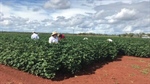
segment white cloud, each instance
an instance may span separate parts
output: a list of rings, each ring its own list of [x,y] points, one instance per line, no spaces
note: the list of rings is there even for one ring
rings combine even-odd
[[[39,11],[35,11],[34,8],[36,7],[30,8],[26,7],[28,6],[21,5],[17,6],[21,9],[17,10],[14,10],[16,9],[11,7],[1,4],[3,3],[0,3],[1,8],[0,13],[1,11],[3,13],[3,17],[6,17],[4,18],[14,16],[25,18],[27,18],[31,20],[43,20],[47,18],[51,18],[47,13],[45,10],[39,9],[37,10]]]
[[[142,33],[143,31],[144,30],[137,29],[132,32],[133,33]]]
[[[4,14],[2,15],[6,17],[10,16],[11,12],[13,9],[11,7],[4,5],[1,3],[0,4],[0,10],[1,14]]]
[[[132,26],[126,26],[123,30],[123,32],[128,32],[129,34],[132,30]]]
[[[69,8],[71,3],[70,2],[69,0],[51,0],[47,1],[44,5],[44,8],[48,8],[57,9],[65,9]]]
[[[150,32],[150,24],[149,26],[150,20],[150,11],[149,5],[150,5],[149,1],[145,2],[139,1],[133,2],[133,0],[124,1],[118,0],[113,0],[109,1],[105,0],[69,0],[49,0],[48,2],[40,1],[29,3],[31,1],[27,0],[29,1],[25,1],[26,3],[19,1],[19,3],[15,2],[12,2],[11,5],[4,3],[0,3],[0,30],[11,31],[23,31],[30,32],[34,31],[41,32],[49,32],[56,31],[66,33],[72,33],[89,32],[107,34],[118,34],[132,32]],[[48,9],[43,8],[44,4],[47,4]],[[7,0],[3,0],[2,2],[7,2]],[[87,4],[87,6],[83,6],[82,4]],[[63,9],[64,10],[59,10],[59,9]],[[92,3],[87,3],[90,2]],[[125,3],[120,3],[123,2]]]
[[[95,1],[93,0],[86,0],[88,4],[89,3],[93,3]]]
[[[4,21],[0,21],[0,25],[7,26],[11,25],[13,22],[10,20],[2,20]]]
[[[130,9],[122,8],[124,9],[120,9],[122,10],[116,14],[115,14],[111,16],[106,17],[106,20],[107,18],[109,23],[114,23],[120,21],[122,21],[127,20],[125,21],[133,20],[137,18],[137,13],[133,8],[132,10]]]
[[[73,17],[72,17],[70,21],[70,25],[73,26],[75,26],[81,24],[83,21],[84,23],[85,16],[83,15],[77,15]]]
[[[99,10],[101,11],[97,11],[94,15],[93,17],[96,19],[99,19],[104,18],[105,15],[104,10]]]
[[[88,16],[89,14],[86,13],[94,13],[96,11],[84,9],[76,8],[72,8],[70,9],[62,10],[52,13],[51,15],[55,20],[58,16],[62,16],[66,18],[70,18],[79,14]]]
[[[2,17],[4,15],[1,11],[0,13],[0,17]]]
[[[150,16],[146,18],[141,19],[143,18],[137,20],[136,23],[131,24],[135,27],[146,27],[150,26]]]
[[[92,21],[82,21],[84,22],[80,23],[79,27],[83,28],[87,29],[85,28],[89,28],[93,27],[94,23],[93,25]]]
[[[42,11],[37,12],[29,11],[17,11],[19,12],[15,12],[14,14],[21,17],[30,19],[31,20],[39,20],[40,21],[45,19],[48,18],[48,15],[44,14],[42,14]]]
[[[113,19],[126,20],[130,20],[134,19],[136,15],[136,11],[134,10],[132,10],[124,8],[112,18],[115,18]]]
[[[89,29],[93,31],[94,33],[105,34],[111,34],[115,31],[113,27],[111,25],[107,24],[97,24],[96,26],[92,26],[95,28],[90,28],[86,29],[85,33],[87,31],[89,31]],[[95,25],[95,24],[94,23],[94,25]]]

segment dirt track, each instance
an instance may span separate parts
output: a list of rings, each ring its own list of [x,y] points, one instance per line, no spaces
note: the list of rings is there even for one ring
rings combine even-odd
[[[10,67],[2,65],[0,65],[0,84],[149,84],[150,82],[150,58],[140,58],[128,56],[124,56],[120,58],[119,58],[116,60],[115,61],[104,64],[97,64],[92,67],[83,73],[79,73],[78,75],[74,76],[65,76],[61,75],[54,80],[53,81],[51,80],[45,79],[35,76],[29,74],[24,72],[13,69]]]

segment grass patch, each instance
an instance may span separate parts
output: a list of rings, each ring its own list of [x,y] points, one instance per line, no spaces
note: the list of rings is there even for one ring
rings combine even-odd
[[[140,66],[138,65],[131,65],[131,67],[136,69],[140,69]]]
[[[143,69],[142,68],[141,73],[145,74],[149,74],[150,70],[148,69]]]

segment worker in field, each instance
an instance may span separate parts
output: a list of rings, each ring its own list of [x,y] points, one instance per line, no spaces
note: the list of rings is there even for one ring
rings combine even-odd
[[[55,32],[52,32],[51,36],[49,38],[49,43],[58,43],[58,33],[54,31]]]
[[[84,37],[83,40],[88,40],[88,38],[86,37]]]
[[[107,39],[107,41],[112,42],[114,41],[111,39]]]
[[[58,34],[58,39],[59,41],[65,38],[64,34]]]
[[[31,36],[31,40],[32,39],[36,40],[39,39],[39,35],[35,32],[33,32]]]

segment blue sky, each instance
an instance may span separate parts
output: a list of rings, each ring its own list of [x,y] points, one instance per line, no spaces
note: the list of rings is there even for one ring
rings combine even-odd
[[[54,31],[56,31],[62,33],[90,33],[109,34],[113,34],[134,33],[150,33],[150,0],[0,0],[0,31],[9,31],[30,32],[34,32],[32,31],[41,32],[45,32],[50,33]]]

